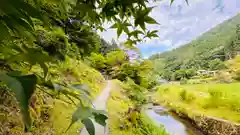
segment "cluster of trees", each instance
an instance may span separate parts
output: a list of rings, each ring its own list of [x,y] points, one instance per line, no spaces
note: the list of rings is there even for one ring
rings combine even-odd
[[[133,80],[135,84],[139,85],[142,87],[149,89],[153,87],[155,83],[155,79],[152,70],[153,72],[153,65],[151,61],[149,60],[130,60],[129,56],[125,51],[118,48],[111,51],[110,51],[104,55],[101,53],[92,53],[89,59],[91,62],[91,66],[98,70],[103,74],[111,78],[116,79],[123,81],[126,81],[128,77],[129,78]]]
[[[220,70],[226,68],[224,61],[231,59],[239,54],[240,48],[240,28],[239,24],[240,20],[240,13],[234,17],[217,26],[204,34],[195,40],[194,40],[186,45],[182,46],[171,51],[153,55],[153,56],[149,59],[153,61],[156,72],[163,76],[164,78],[174,80],[179,80],[180,76],[183,78],[188,78],[196,74],[194,73],[188,74],[189,70],[197,71],[198,70]]]

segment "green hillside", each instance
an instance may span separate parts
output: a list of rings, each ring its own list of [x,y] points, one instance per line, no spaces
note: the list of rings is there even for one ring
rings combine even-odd
[[[213,28],[196,39],[187,44],[173,50],[159,54],[155,54],[149,58],[154,61],[158,71],[165,69],[172,71],[173,71],[185,68],[209,69],[210,68],[210,63],[212,63],[208,61],[212,61],[217,58],[223,61],[231,58],[235,56],[239,49],[240,44],[239,43],[239,34],[240,14],[239,14],[234,17]]]

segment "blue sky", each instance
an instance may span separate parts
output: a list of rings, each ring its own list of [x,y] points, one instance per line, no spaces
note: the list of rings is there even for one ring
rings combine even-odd
[[[146,58],[153,54],[173,49],[189,42],[218,24],[234,16],[240,12],[240,0],[189,0],[189,5],[185,4],[185,0],[175,0],[174,4],[170,7],[170,0],[163,0],[156,3],[149,5],[150,6],[156,5],[157,7],[153,9],[150,15],[158,21],[161,25],[148,25],[147,28],[151,30],[155,30],[155,29],[159,30],[158,34],[160,38],[148,40],[145,42],[137,45],[143,57]],[[118,40],[115,31],[110,29],[100,34],[105,39],[109,41],[113,38],[119,41],[117,42],[122,42],[126,39],[126,35],[122,35]]]

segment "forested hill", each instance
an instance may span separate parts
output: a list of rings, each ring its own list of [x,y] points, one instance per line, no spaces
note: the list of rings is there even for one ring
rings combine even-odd
[[[158,68],[162,68],[172,70],[170,71],[178,70],[184,68],[209,68],[209,61],[218,58],[221,60],[226,60],[232,57],[238,52],[239,41],[239,34],[240,14],[239,14],[234,17],[213,28],[196,39],[187,44],[173,50],[159,54],[156,54],[150,57],[150,59],[155,61],[156,64],[158,64]],[[159,63],[161,62],[162,64]]]

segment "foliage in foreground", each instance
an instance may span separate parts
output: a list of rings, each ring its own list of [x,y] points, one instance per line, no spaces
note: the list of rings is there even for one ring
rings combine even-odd
[[[135,103],[129,99],[127,95],[123,92],[125,91],[122,87],[124,84],[118,81],[115,81],[116,86],[112,91],[111,96],[107,104],[109,113],[109,121],[110,135],[167,135],[163,128],[155,126],[149,118],[140,112],[140,110],[134,110]],[[128,110],[133,110],[131,111]]]
[[[240,83],[232,83],[230,84],[205,84],[183,85],[171,85],[159,86],[157,91],[154,95],[154,99],[160,103],[174,109],[178,111],[178,110],[187,114],[191,117],[192,116],[204,115],[208,116],[212,116],[229,120],[236,122],[240,122],[240,115],[239,117],[240,109],[240,104],[239,100],[240,96]]]
[[[75,123],[66,133],[67,125],[70,125],[73,112],[77,109],[77,105],[79,101],[71,97],[70,98],[62,94],[58,95],[55,95],[55,99],[48,94],[53,94],[51,92],[51,90],[44,90],[49,93],[42,92],[41,90],[37,89],[30,101],[30,112],[33,119],[33,124],[31,132],[33,134],[39,135],[42,134],[50,134],[61,135],[65,133],[67,135],[79,135],[79,129],[84,126],[79,122]],[[79,61],[71,59],[67,59],[65,62],[58,65],[58,68],[52,67],[49,70],[49,74],[53,75],[52,80],[60,82],[77,83],[86,84],[90,91],[91,95],[92,96],[88,98],[94,99],[105,86],[105,81],[99,72]],[[3,94],[3,88],[1,88],[1,95],[3,95],[1,99],[1,120],[0,122],[2,126],[1,129],[0,134],[6,134],[9,132],[13,135],[23,134],[22,127],[21,116],[17,106],[17,103],[12,95],[12,93],[8,94],[5,92],[7,94]],[[32,71],[37,72],[42,72],[38,67],[34,66]],[[76,94],[79,92],[78,90],[71,94]],[[72,103],[74,100],[75,104]]]
[[[72,118],[72,122],[76,122],[79,118],[87,127],[93,124],[88,124],[91,120],[87,117],[101,118],[96,115],[101,115],[81,104],[83,100],[72,93],[71,89],[81,89],[86,96],[89,96],[80,85],[67,84],[63,82],[51,82],[51,77],[48,78],[48,71],[50,66],[58,66],[58,62],[65,60],[65,56],[69,56],[78,59],[85,56],[97,49],[98,45],[94,39],[99,39],[94,30],[105,30],[101,25],[105,22],[113,22],[112,28],[117,30],[117,35],[120,36],[123,32],[126,33],[128,38],[125,44],[131,47],[143,39],[148,38],[157,37],[157,30],[152,31],[146,30],[146,24],[158,24],[149,14],[154,7],[146,7],[150,1],[146,0],[132,0],[128,1],[114,0],[68,0],[55,1],[35,0],[3,0],[0,9],[0,15],[1,19],[0,23],[1,47],[4,47],[6,50],[0,52],[1,66],[4,72],[0,72],[0,80],[6,84],[15,94],[23,119],[25,131],[29,131],[32,126],[32,122],[29,111],[29,101],[37,87],[45,87],[59,93],[66,95],[79,100],[80,105],[78,113],[86,111],[91,115],[78,115],[74,114]],[[30,70],[34,64],[43,69],[43,74],[31,72],[21,72],[17,67],[23,65]],[[91,135],[93,135],[93,127],[90,127],[92,130],[88,130]],[[16,67],[12,67],[12,64],[16,64]],[[105,122],[99,122],[105,126]],[[104,121],[105,119],[100,119]]]

